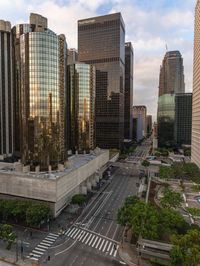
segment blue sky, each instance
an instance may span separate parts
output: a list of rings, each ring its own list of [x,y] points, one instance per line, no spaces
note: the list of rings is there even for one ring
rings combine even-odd
[[[0,19],[11,21],[12,25],[23,22],[28,22],[30,12],[40,13],[48,18],[49,27],[57,33],[65,33],[69,47],[77,47],[77,20],[93,16],[120,11],[124,19],[126,27],[126,41],[132,41],[135,53],[134,76],[134,104],[143,104],[147,105],[148,113],[156,117],[158,88],[159,70],[162,59],[166,51],[166,43],[169,50],[180,50],[183,56],[185,69],[185,75],[186,91],[192,91],[192,72],[193,50],[193,35],[194,11],[196,0],[28,0],[0,0]]]

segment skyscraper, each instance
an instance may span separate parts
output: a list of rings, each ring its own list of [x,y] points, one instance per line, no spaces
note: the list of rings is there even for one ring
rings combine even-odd
[[[137,141],[139,141],[143,138],[146,137],[147,129],[147,122],[146,120],[147,110],[146,106],[140,105],[142,106],[133,106],[132,113],[133,111],[133,118],[137,119],[136,126],[136,137]]]
[[[66,153],[66,85],[67,46],[64,35],[57,35],[47,28],[47,19],[39,15],[30,13],[30,24],[18,25],[13,29],[16,48],[16,56],[15,54],[16,67],[15,71],[17,87],[17,93],[19,97],[16,101],[18,106],[19,114],[20,138],[21,136],[20,150],[22,157],[24,163],[35,161],[45,168],[50,164],[54,165],[65,159]]]
[[[146,118],[147,122],[147,126],[146,124],[147,128],[147,134],[150,134],[152,130],[152,115],[147,115],[147,120]]]
[[[76,49],[72,48],[71,48],[69,49],[68,50],[68,56],[67,63],[68,65],[75,64],[77,61],[78,63],[78,53]]]
[[[10,22],[6,21],[0,20],[0,155],[8,156],[13,154],[13,149],[13,85],[12,64],[12,43],[11,30],[11,26]]]
[[[91,65],[82,63],[76,63],[68,66],[68,86],[70,103],[69,104],[69,146],[72,150],[87,151],[95,148],[95,90],[96,82],[95,75],[96,77],[95,67]]]
[[[120,13],[113,14],[97,17],[90,18],[78,21],[78,57],[79,61],[95,65],[96,69],[96,143],[99,147],[106,148],[122,148],[124,137],[124,84],[125,62],[125,26],[122,17]]]
[[[175,97],[175,133],[174,131],[175,136],[174,138],[176,143],[178,146],[182,146],[183,144],[190,145],[191,145],[191,139],[192,119],[192,93],[185,93],[181,94],[176,94]]]
[[[183,59],[180,52],[178,51],[170,51],[166,53],[162,63],[162,66],[160,68],[159,91],[159,96],[166,94],[180,93],[184,93],[185,91],[184,74]]]
[[[198,0],[196,5],[195,14],[195,18],[194,39],[194,53],[193,74],[193,94],[192,113],[192,143],[191,156],[191,160],[197,164],[200,168],[200,1]]]
[[[126,44],[125,42],[125,83],[124,102],[124,138],[127,139],[132,139],[133,119],[132,113],[133,101],[133,49],[132,44],[131,42],[127,42]]]

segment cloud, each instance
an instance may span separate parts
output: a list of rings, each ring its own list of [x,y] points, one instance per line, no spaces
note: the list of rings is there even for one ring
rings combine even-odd
[[[73,47],[77,48],[77,20],[103,14],[103,10],[107,10],[109,13],[121,11],[126,27],[126,41],[132,41],[135,52],[134,89],[134,104],[146,104],[148,108],[148,113],[152,113],[155,118],[157,106],[157,96],[159,73],[159,68],[166,51],[166,43],[169,50],[180,50],[183,56],[185,69],[186,90],[191,92],[192,86],[192,72],[193,50],[193,38],[194,8],[196,0],[155,0],[151,1],[147,0],[59,0],[29,0],[8,0],[4,1],[0,1],[1,19],[10,20],[13,25],[19,21],[27,22],[29,17],[30,12],[40,13],[48,18],[49,27],[57,33],[64,33],[69,47]]]

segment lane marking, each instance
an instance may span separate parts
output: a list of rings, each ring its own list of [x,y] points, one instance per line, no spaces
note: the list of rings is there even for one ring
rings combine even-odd
[[[88,245],[90,246],[92,242],[96,235],[93,235],[93,236],[90,241]]]
[[[106,240],[104,247],[102,251],[103,253],[105,251],[106,247],[109,242],[110,241]]]
[[[93,248],[99,238],[98,236],[97,236],[94,241],[92,245]]]
[[[105,242],[105,239],[103,239],[102,243],[101,241],[101,245],[99,249],[100,251],[102,247],[104,242]]]

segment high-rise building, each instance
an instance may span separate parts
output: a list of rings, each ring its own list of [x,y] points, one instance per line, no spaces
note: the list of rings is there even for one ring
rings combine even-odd
[[[68,55],[67,64],[69,65],[74,64],[78,62],[78,53],[76,49],[75,48],[72,48],[68,49]]]
[[[133,119],[132,113],[133,101],[133,55],[133,49],[132,44],[131,42],[127,42],[126,44],[125,42],[125,82],[124,101],[124,138],[127,139],[132,139]]]
[[[47,19],[37,14],[30,13],[30,24],[24,24],[18,25],[13,29],[14,39],[14,44],[16,48],[15,59],[16,67],[15,65],[16,91],[16,99],[17,111],[19,116],[20,138],[20,150],[22,157],[23,163],[32,162],[38,163],[45,169],[49,164],[54,165],[65,160],[66,154],[66,115],[67,111],[66,102],[67,85],[66,81],[67,69],[67,46],[64,35],[57,35],[47,28]]]
[[[13,85],[12,64],[12,45],[11,26],[10,22],[6,21],[0,20],[0,155],[4,156],[8,156],[12,155],[13,151]]]
[[[185,91],[184,74],[183,59],[180,52],[178,51],[170,51],[166,53],[162,63],[162,66],[160,68],[159,91],[159,96],[166,94],[180,93],[184,93]]]
[[[95,148],[95,95],[96,77],[95,67],[91,65],[82,63],[78,63],[76,64],[68,65],[68,83],[69,97],[70,101],[69,106],[70,111],[69,112],[69,129],[69,146],[72,150],[87,151]]]
[[[200,1],[198,0],[196,6],[195,13],[195,17],[194,38],[194,54],[193,75],[193,94],[192,113],[192,143],[191,156],[191,160],[195,163],[200,167]]]
[[[122,17],[120,13],[113,14],[97,17],[90,18],[78,21],[78,57],[79,61],[95,65],[96,69],[96,145],[102,148],[122,148],[124,137],[124,86],[125,64],[125,26]]]
[[[146,106],[140,105],[142,106],[133,106],[133,118],[137,119],[136,133],[136,137],[137,141],[139,141],[145,137],[146,137],[147,131],[147,126],[146,128],[147,123],[146,118],[147,114],[147,110]]]
[[[158,133],[158,146],[161,147],[171,147],[175,145],[174,134],[174,130],[175,110],[175,94],[164,94],[158,98],[158,108],[157,117],[158,129],[157,127]]]
[[[152,130],[152,115],[147,115],[146,122],[147,120],[146,124],[147,122],[146,128],[147,126],[147,134],[150,134]]]
[[[185,93],[181,94],[176,94],[175,97],[175,127],[174,131],[175,137],[174,136],[175,141],[178,146],[182,146],[183,144],[190,145],[191,145],[191,140],[192,120],[192,93]]]

